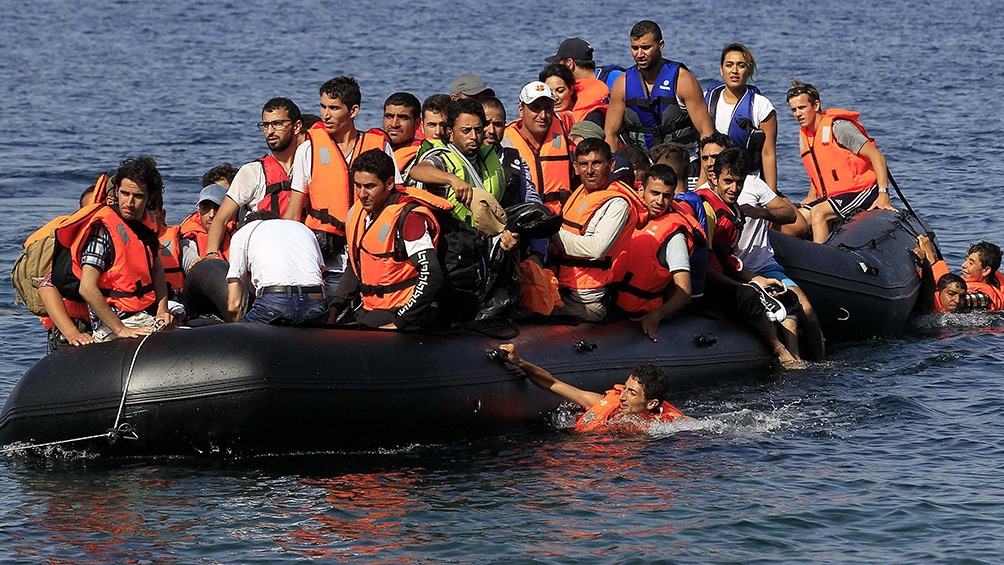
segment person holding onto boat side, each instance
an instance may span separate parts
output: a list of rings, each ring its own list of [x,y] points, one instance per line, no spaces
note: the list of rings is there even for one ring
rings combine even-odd
[[[607,142],[613,148],[618,147],[621,133],[625,134],[629,142],[647,150],[665,141],[676,141],[684,144],[695,158],[698,143],[701,138],[711,134],[714,130],[699,82],[684,64],[663,59],[664,40],[661,28],[654,21],[644,20],[635,24],[630,33],[632,55],[636,64],[616,80],[612,89],[605,127]]]
[[[554,310],[554,314],[576,316],[584,321],[598,322],[607,318],[610,285],[614,282],[613,261],[627,247],[636,228],[641,228],[648,219],[648,210],[633,187],[618,181],[610,182],[614,161],[609,145],[602,139],[584,139],[575,149],[575,167],[583,185],[567,200],[562,213],[562,227],[551,241],[557,252],[551,255],[548,265],[554,265],[564,307]]]
[[[604,125],[606,109],[609,103],[610,90],[605,82],[597,78],[595,63],[593,59],[593,47],[580,38],[576,37],[562,40],[555,55],[545,58],[545,62],[550,63],[541,76],[555,76],[554,71],[548,72],[552,64],[562,65],[570,71],[571,81],[563,81],[570,90],[569,94],[573,101],[569,108],[555,108],[559,111],[568,110],[573,112],[574,121],[578,122],[588,119],[602,127]],[[539,79],[549,84],[554,91],[554,86],[544,78]]]
[[[614,271],[617,309],[625,313],[641,324],[642,331],[654,342],[658,341],[658,325],[662,320],[670,318],[690,301],[692,291],[690,271],[690,262],[695,247],[707,246],[704,230],[690,214],[684,204],[674,201],[677,178],[673,169],[666,165],[654,165],[644,174],[642,196],[647,206],[649,220],[643,228],[635,230],[626,252],[617,257],[614,263]]]
[[[279,215],[269,209],[249,214],[244,223],[232,236],[229,268],[227,273],[228,289],[227,307],[230,321],[263,324],[283,323],[288,324],[321,323],[327,318],[328,306],[322,276],[324,264],[318,243],[312,232],[300,222],[279,219]],[[245,291],[250,288],[256,296],[254,303],[241,319],[241,312]]]
[[[421,117],[421,104],[415,95],[405,92],[398,92],[389,96],[384,103],[383,116],[383,128],[390,140],[398,168],[402,175],[413,165],[422,139],[416,135],[420,130],[422,124]]]
[[[830,234],[830,221],[845,220],[860,211],[878,209],[895,211],[888,194],[889,177],[885,158],[858,120],[859,113],[833,108],[822,110],[818,90],[812,85],[793,80],[786,99],[794,116],[800,127],[799,148],[803,164],[811,182],[808,196],[802,201],[800,211],[809,223],[813,242],[824,243]]]
[[[349,263],[332,302],[328,320],[333,323],[355,297],[361,298],[361,308],[355,312],[355,322],[369,327],[397,329],[419,326],[432,321],[434,309],[430,308],[444,280],[444,274],[436,253],[436,246],[440,231],[439,224],[432,210],[450,210],[453,205],[447,200],[417,188],[405,188],[395,184],[393,160],[378,150],[370,150],[358,156],[351,170],[356,201],[349,213],[347,226]]]
[[[755,329],[769,346],[783,366],[791,366],[798,360],[778,338],[760,297],[760,292],[746,283],[754,282],[763,289],[783,287],[782,281],[758,275],[747,269],[735,255],[745,221],[743,213],[737,202],[749,173],[749,160],[746,151],[733,147],[723,150],[716,158],[709,186],[705,186],[695,191],[701,200],[706,216],[706,231],[710,245],[709,262],[707,272],[705,300],[727,312],[736,312]]]
[[[370,149],[381,149],[393,159],[394,153],[386,134],[378,129],[364,132],[357,130],[354,121],[360,110],[361,92],[357,81],[353,77],[340,76],[326,81],[319,89],[321,121],[308,130],[307,139],[296,150],[291,173],[291,195],[288,208],[282,218],[297,220],[304,218],[305,225],[313,230],[320,243],[326,266],[325,281],[328,297],[333,296],[345,267],[345,224],[348,212],[354,199],[349,169],[355,158]],[[399,171],[395,173],[398,183],[403,181]]]
[[[553,393],[587,410],[577,420],[574,428],[575,432],[589,432],[604,428],[611,428],[623,431],[638,431],[656,422],[670,422],[688,419],[681,411],[665,400],[670,388],[669,378],[658,366],[645,363],[633,368],[624,384],[618,384],[604,394],[581,390],[556,378],[546,370],[521,358],[512,343],[505,343],[498,347],[504,354],[504,361],[517,367],[539,388]]]
[[[988,310],[997,311],[1004,310],[1004,275],[998,271],[1001,263],[1002,253],[999,247],[991,243],[983,241],[970,246],[963,264],[961,277],[950,272],[946,262],[938,257],[931,240],[926,236],[922,235],[917,238],[918,246],[913,252],[926,263],[922,268],[931,268],[932,280],[936,282],[936,290],[933,304],[926,309],[942,312],[954,312],[962,310]]]
[[[518,108],[520,117],[506,128],[502,146],[516,148],[526,163],[531,173],[533,184],[537,189],[543,203],[555,214],[560,214],[564,203],[569,197],[578,178],[573,175],[572,156],[568,131],[572,125],[556,118],[554,108],[555,98],[550,88],[543,82],[534,81],[525,85],[520,91]]]
[[[232,220],[239,220],[252,211],[269,209],[279,214],[285,213],[290,197],[290,173],[302,126],[301,110],[288,98],[276,97],[267,101],[262,109],[262,121],[257,124],[259,130],[263,132],[269,153],[240,167],[232,181],[227,184],[228,188],[226,197],[215,214],[214,225],[208,229],[204,257],[222,258],[223,243]]]
[[[111,181],[111,188],[118,195],[115,206],[98,206],[74,221],[58,227],[55,233],[58,244],[68,251],[69,267],[57,271],[58,258],[54,255],[53,281],[60,290],[77,285],[79,295],[89,306],[94,341],[141,337],[173,322],[173,317],[168,310],[167,286],[160,256],[160,243],[148,209],[161,209],[163,200],[163,183],[152,156],[123,160]]]

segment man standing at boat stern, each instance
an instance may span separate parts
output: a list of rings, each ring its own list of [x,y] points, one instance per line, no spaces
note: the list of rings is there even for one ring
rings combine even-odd
[[[349,261],[331,306],[329,322],[334,322],[348,305],[358,297],[362,305],[355,313],[355,322],[366,326],[387,329],[398,329],[423,325],[433,319],[434,310],[430,308],[444,281],[444,275],[436,251],[440,228],[432,209],[448,211],[454,206],[447,200],[417,188],[405,188],[395,184],[395,161],[381,150],[369,150],[354,161],[350,172],[357,200],[349,212],[346,227]]]
[[[800,127],[799,148],[803,164],[811,182],[808,195],[801,203],[800,211],[811,227],[813,242],[824,243],[830,234],[829,223],[834,220],[844,220],[862,210],[882,209],[894,211],[888,193],[888,171],[885,158],[858,120],[859,113],[833,108],[822,110],[818,90],[810,84],[804,84],[795,80],[787,93],[787,100],[794,116]]]
[[[284,323],[291,324],[324,322],[328,308],[323,283],[324,263],[318,243],[312,231],[300,222],[280,219],[274,211],[259,211],[248,215],[244,224],[232,237],[228,275],[228,309],[230,321],[261,324]],[[249,282],[257,299],[249,310],[241,319],[242,301]]]

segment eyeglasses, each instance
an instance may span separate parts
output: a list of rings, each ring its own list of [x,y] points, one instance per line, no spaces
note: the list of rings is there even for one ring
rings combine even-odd
[[[277,131],[284,131],[287,127],[293,120],[285,119],[287,120],[278,120],[267,122],[260,122],[256,124],[258,129],[263,132],[267,129],[271,128]]]

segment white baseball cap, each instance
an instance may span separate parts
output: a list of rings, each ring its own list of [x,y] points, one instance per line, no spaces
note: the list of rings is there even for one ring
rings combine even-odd
[[[532,104],[536,100],[542,97],[546,97],[552,100],[556,99],[552,91],[548,85],[540,81],[533,81],[524,86],[521,91],[519,97],[519,101],[526,105]]]

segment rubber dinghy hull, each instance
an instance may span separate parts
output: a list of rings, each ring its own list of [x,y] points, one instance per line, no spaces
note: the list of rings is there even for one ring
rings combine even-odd
[[[926,233],[927,229],[914,217],[902,212],[876,210],[860,213],[835,230],[824,246],[787,236],[772,230],[769,235],[777,261],[807,295],[820,321],[824,335],[829,343],[863,340],[875,336],[894,336],[902,331],[917,299],[922,281],[911,251],[916,245],[916,235]]]
[[[67,444],[68,448],[112,455],[250,455],[364,449],[477,438],[509,433],[540,423],[560,404],[556,396],[538,389],[517,370],[489,359],[485,352],[499,345],[499,339],[476,334],[438,335],[401,332],[224,324],[152,334],[141,347],[130,379],[128,371],[140,340],[124,340],[56,352],[37,362],[16,385],[0,415],[0,446],[20,443],[41,444],[101,434],[115,426],[126,380],[129,385],[120,419],[135,432],[135,439],[121,438],[111,443],[104,437]],[[659,343],[650,342],[635,323],[625,321],[603,325],[525,325],[515,340],[523,355],[577,386],[600,392],[625,379],[631,366],[648,361],[666,368],[677,388],[758,373],[773,361],[763,343],[745,328],[727,319],[684,313],[661,326]]]

